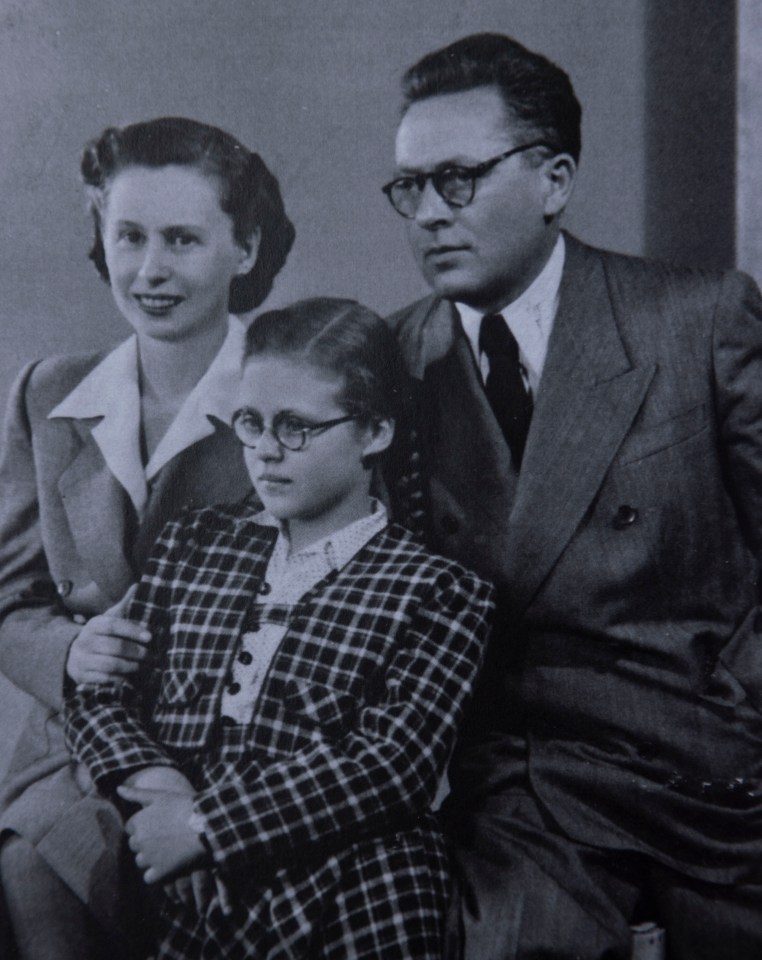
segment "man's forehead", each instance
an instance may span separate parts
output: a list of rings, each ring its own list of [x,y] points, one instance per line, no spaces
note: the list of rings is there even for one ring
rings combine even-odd
[[[492,87],[480,87],[472,90],[438,95],[415,102],[408,108],[399,125],[396,141],[396,165],[403,170],[431,169],[446,163],[476,163],[498,150],[512,145],[514,138],[507,112],[499,91]]]

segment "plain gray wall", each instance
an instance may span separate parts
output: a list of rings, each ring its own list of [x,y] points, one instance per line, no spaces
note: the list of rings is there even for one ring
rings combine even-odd
[[[0,367],[0,395],[5,396],[11,375],[29,357],[109,345],[126,333],[107,292],[86,257],[91,234],[77,175],[82,144],[105,126],[166,114],[187,115],[225,127],[262,155],[280,180],[288,211],[298,229],[296,243],[270,304],[309,294],[352,296],[386,313],[424,292],[405,244],[404,225],[378,189],[391,175],[400,73],[425,52],[474,30],[503,30],[557,60],[570,72],[585,110],[583,162],[569,223],[585,239],[635,253],[643,251],[645,206],[644,61],[645,2],[639,0],[257,0],[0,0],[0,308],[5,334]]]
[[[732,49],[734,4],[725,0],[667,0],[671,16],[665,17],[663,0],[133,0],[0,0],[0,315],[4,330],[0,357],[0,398],[21,364],[32,357],[111,346],[128,332],[86,256],[91,234],[77,175],[82,144],[106,126],[167,114],[187,115],[225,127],[262,155],[279,178],[298,239],[267,306],[314,293],[355,297],[385,314],[425,292],[408,254],[403,223],[378,189],[392,173],[393,140],[399,108],[398,81],[403,70],[425,52],[475,30],[504,30],[567,68],[584,108],[582,166],[567,225],[585,240],[634,254],[655,252],[678,259],[693,248],[679,228],[686,203],[692,211],[715,182],[732,194],[732,175],[715,152],[708,158],[684,157],[694,165],[688,189],[674,191],[680,202],[670,203],[671,187],[684,184],[681,117],[701,116],[704,130],[733,128],[732,84],[708,104],[694,102],[691,70],[703,89],[716,90],[715,70],[732,78],[733,66],[703,51],[695,60],[691,44],[719,34]],[[705,224],[697,215],[690,222],[692,240],[701,233],[707,241],[700,251],[708,265],[725,262],[728,215],[724,203]],[[0,743],[0,768],[13,736],[7,724],[23,712],[23,699],[0,678],[0,718],[8,734]]]

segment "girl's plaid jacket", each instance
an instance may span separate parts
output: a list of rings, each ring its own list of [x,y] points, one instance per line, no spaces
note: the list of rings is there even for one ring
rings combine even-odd
[[[167,902],[169,921],[162,956],[324,956],[437,957],[447,892],[444,850],[430,809],[481,661],[492,607],[492,587],[454,562],[431,555],[398,526],[384,529],[347,563],[304,594],[291,614],[288,629],[271,663],[249,726],[237,731],[220,723],[220,702],[242,631],[256,629],[255,599],[268,589],[263,579],[277,531],[254,522],[254,509],[246,501],[233,508],[207,508],[167,525],[157,544],[128,615],[153,632],[151,665],[138,680],[80,687],[67,705],[67,740],[74,755],[86,764],[99,788],[108,793],[134,769],[167,763],[179,767],[198,789],[195,808],[203,817],[215,867],[227,881],[237,905],[232,918],[224,918],[214,900],[204,917],[194,917]]]

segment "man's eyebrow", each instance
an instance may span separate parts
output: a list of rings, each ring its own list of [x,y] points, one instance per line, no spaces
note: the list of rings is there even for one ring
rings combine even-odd
[[[421,167],[400,165],[396,169],[396,176],[413,176],[419,174],[426,174],[438,172],[453,167],[470,167],[477,166],[481,161],[469,158],[449,158],[440,161],[433,166]]]

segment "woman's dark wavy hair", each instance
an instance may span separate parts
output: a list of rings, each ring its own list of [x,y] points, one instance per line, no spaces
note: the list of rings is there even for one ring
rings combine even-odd
[[[329,298],[313,298],[297,302],[285,308],[266,312],[257,317],[248,328],[244,352],[244,363],[255,356],[273,355],[309,365],[319,371],[328,371],[344,381],[339,402],[344,409],[366,424],[378,418],[391,418],[398,422],[409,397],[409,381],[402,355],[395,336],[385,322],[371,310],[352,300]]]
[[[258,257],[250,273],[231,280],[229,308],[232,313],[245,313],[262,303],[270,291],[275,277],[284,264],[295,237],[295,230],[285,211],[278,182],[259,155],[250,151],[233,137],[221,129],[182,117],[163,117],[119,128],[106,128],[99,137],[86,145],[81,162],[81,171],[94,221],[95,238],[89,255],[103,279],[110,283],[102,237],[101,214],[110,184],[120,171],[135,166],[158,168],[169,165],[190,166],[218,179],[221,186],[220,203],[222,210],[232,218],[235,241],[245,244],[256,229],[260,234]]]
[[[509,114],[532,134],[548,142],[556,151],[568,153],[578,162],[581,149],[581,108],[568,75],[560,68],[542,55],[532,52],[509,36],[493,33],[481,33],[468,36],[423,57],[404,74],[402,84],[405,111],[412,103],[437,95],[460,92],[483,86],[496,86],[500,91]]]

